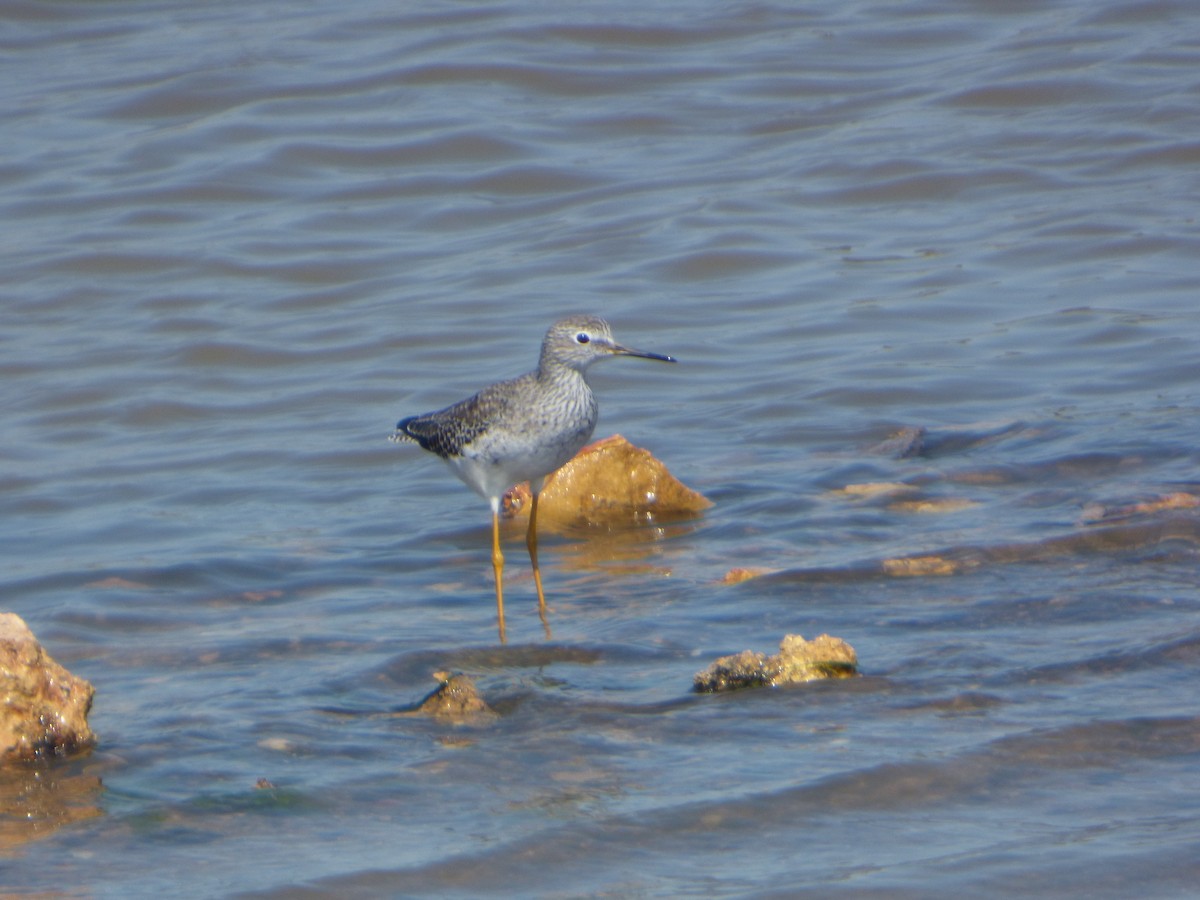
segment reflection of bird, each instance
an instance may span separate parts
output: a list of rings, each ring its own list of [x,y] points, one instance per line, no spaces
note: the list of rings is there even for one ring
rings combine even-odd
[[[539,612],[545,623],[545,602],[537,555],[536,523],[538,496],[546,477],[572,458],[589,441],[597,420],[597,403],[584,375],[593,362],[613,356],[633,356],[674,363],[673,357],[631,349],[616,343],[608,323],[594,316],[576,316],[557,321],[545,334],[537,370],[513,379],[494,383],[471,397],[442,410],[401,420],[390,440],[415,443],[445,459],[455,474],[491,504],[493,531],[492,550],[500,640],[505,641],[502,580],[503,560],[499,539],[499,516],[502,494],[517,483],[529,480],[532,498],[527,540],[539,602]]]

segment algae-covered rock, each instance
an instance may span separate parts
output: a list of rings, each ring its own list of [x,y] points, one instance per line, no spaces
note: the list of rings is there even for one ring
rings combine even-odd
[[[824,679],[853,677],[857,675],[857,657],[853,648],[842,639],[823,634],[809,642],[799,635],[786,635],[781,644],[779,653],[772,656],[747,650],[735,655],[720,658],[706,669],[695,676],[694,687],[697,692],[719,692],[752,687],[779,686]]]

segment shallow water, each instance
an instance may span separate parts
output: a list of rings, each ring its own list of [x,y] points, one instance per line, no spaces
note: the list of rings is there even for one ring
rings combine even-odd
[[[4,777],[0,887],[126,898],[180,890],[196,896],[1189,896],[1197,882],[1198,512],[1153,500],[1197,494],[1197,12],[1173,2],[726,4],[424,4],[412,10],[369,0],[356,4],[10,4],[0,57],[5,153],[0,163],[3,597],[61,662],[96,685],[97,750],[86,759]],[[546,535],[542,555],[554,638],[544,639],[517,525],[509,533],[508,645],[496,643],[486,507],[431,457],[384,440],[397,417],[435,408],[532,366],[546,325],[575,310],[604,314],[624,342],[680,357],[675,368],[622,359],[593,370],[604,434],[623,433],[716,503],[702,518],[625,532]],[[785,690],[697,697],[690,678],[717,656],[827,631],[857,648],[864,678]],[[446,669],[470,672],[501,716],[471,727],[399,715]],[[846,486],[903,481],[905,493],[855,497]],[[902,427],[926,429],[918,453],[887,442]],[[721,582],[736,567],[773,571],[737,585]]]

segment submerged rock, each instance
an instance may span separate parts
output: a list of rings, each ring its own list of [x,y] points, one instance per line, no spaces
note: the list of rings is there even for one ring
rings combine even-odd
[[[902,482],[867,482],[849,484],[831,493],[856,500],[868,500],[880,497],[890,498],[897,495],[916,492],[918,488],[914,485]]]
[[[693,679],[696,692],[719,692],[751,687],[778,686],[832,678],[848,678],[857,676],[857,657],[853,648],[841,639],[822,634],[808,642],[801,635],[786,635],[780,645],[780,652],[772,656],[747,650],[735,655],[720,658]]]
[[[869,450],[875,454],[889,456],[900,459],[916,457],[922,454],[925,448],[926,428],[917,426],[905,426],[890,435],[884,440]]]
[[[720,583],[728,585],[732,585],[737,584],[770,574],[779,570],[762,567],[734,567],[726,572],[724,576],[720,579]]]
[[[439,686],[420,703],[416,712],[441,720],[447,720],[455,722],[471,722],[496,715],[479,693],[473,681],[469,676],[459,673],[438,672],[434,675],[440,682]]]
[[[963,562],[937,555],[891,558],[883,560],[880,565],[884,574],[895,577],[919,577],[955,575],[964,568]]]
[[[14,613],[0,613],[0,725],[0,762],[19,760],[25,761],[65,756],[90,748],[96,742],[87,720],[95,690],[90,683],[71,674],[47,654],[23,620]]]
[[[711,501],[682,484],[649,451],[634,446],[620,435],[613,435],[584,447],[574,458],[546,479],[545,487],[539,496],[539,524],[583,522],[614,525],[643,523],[663,517],[686,517],[711,507]],[[528,514],[531,496],[526,482],[510,490],[504,497],[505,514],[512,517]]]
[[[1141,516],[1151,515],[1164,512],[1195,509],[1200,507],[1200,495],[1184,491],[1178,491],[1143,501],[1124,505],[1108,506],[1098,503],[1088,504],[1084,509],[1081,519],[1081,524],[1090,525]]]

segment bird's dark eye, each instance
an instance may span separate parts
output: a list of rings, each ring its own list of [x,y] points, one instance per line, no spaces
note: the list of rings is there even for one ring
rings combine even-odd
[[[577,343],[582,344],[587,344],[590,340],[590,336],[585,332],[581,332],[576,335],[576,339]]]

